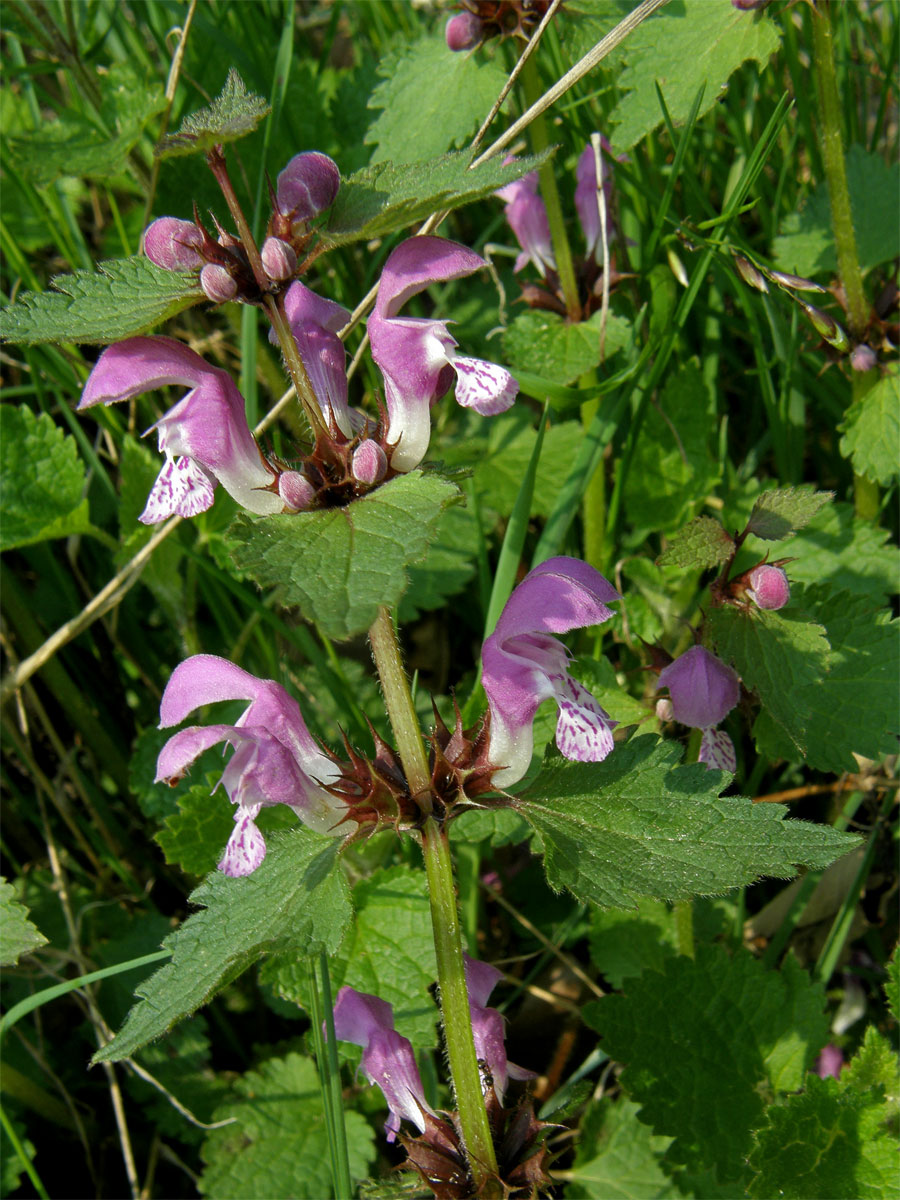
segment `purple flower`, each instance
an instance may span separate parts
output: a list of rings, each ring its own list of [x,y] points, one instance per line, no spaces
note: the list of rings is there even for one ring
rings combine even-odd
[[[372,356],[385,378],[385,398],[389,417],[388,440],[397,444],[391,456],[391,468],[405,472],[414,468],[425,455],[430,437],[430,407],[446,393],[456,373],[456,400],[461,404],[487,416],[507,410],[517,394],[517,384],[507,370],[494,364],[455,354],[456,342],[448,331],[446,322],[427,318],[398,317],[397,313],[407,301],[433,283],[461,278],[484,266],[484,260],[473,251],[448,240],[432,237],[413,237],[400,244],[389,257],[383,269],[374,310],[368,322]]]
[[[318,296],[300,281],[295,281],[285,293],[284,302],[286,316],[320,407],[327,423],[333,418],[339,429],[349,438],[353,432],[353,420],[348,404],[348,390],[345,347],[337,334],[347,323],[350,317],[349,311],[336,303]],[[275,334],[271,330],[270,341],[277,342]]]
[[[507,1058],[505,1044],[505,1025],[503,1016],[498,1010],[486,1007],[488,999],[493,989],[502,977],[502,973],[492,965],[476,960],[464,954],[465,970],[476,1055],[479,1061],[485,1063],[488,1077],[501,1104],[510,1077],[520,1080],[534,1078],[534,1073],[510,1063]],[[483,1078],[483,1087],[486,1092],[488,1080]]]
[[[159,448],[167,457],[139,520],[154,525],[175,513],[188,518],[211,507],[217,481],[248,511],[265,515],[281,511],[284,503],[272,488],[277,474],[267,465],[247,425],[243,399],[227,372],[209,365],[195,352],[169,337],[135,337],[111,346],[102,353],[89,376],[78,409],[84,409],[96,404],[118,402],[166,385],[182,385],[192,389],[151,428],[158,431]]]
[[[476,14],[466,11],[449,18],[445,28],[445,37],[448,48],[452,51],[457,52],[472,49],[481,43],[484,31],[483,22]]]
[[[747,593],[760,609],[776,610],[785,606],[790,598],[790,585],[785,571],[780,567],[763,563],[754,568],[749,574]]]
[[[278,211],[293,222],[305,222],[317,215],[332,204],[340,187],[340,172],[335,162],[328,156],[319,152],[307,151],[295,155],[278,175],[276,185],[276,198]]]
[[[602,256],[600,229],[600,212],[598,198],[600,187],[596,161],[592,144],[588,143],[578,160],[576,171],[577,184],[575,194],[575,204],[585,237],[587,256],[593,255],[596,262],[600,263]],[[613,194],[613,179],[610,167],[611,147],[607,139],[601,135],[602,184],[606,211],[606,234],[608,244],[615,238],[611,214]]]
[[[160,729],[177,725],[195,709],[209,703],[226,700],[247,700],[251,703],[234,725],[193,726],[177,733],[167,741],[158,758],[156,781],[177,782],[203,752],[221,741],[235,748],[220,781],[236,808],[234,829],[218,867],[228,876],[242,876],[253,872],[265,858],[266,844],[254,821],[262,807],[283,803],[292,808],[303,822],[322,833],[333,832],[345,809],[319,784],[333,782],[340,774],[337,764],[316,745],[305,724],[296,701],[277,682],[259,679],[223,658],[200,654],[187,659],[175,669],[163,693],[160,711]]]
[[[533,746],[533,720],[540,702],[553,696],[560,707],[555,740],[563,756],[579,761],[601,761],[612,751],[614,722],[586,688],[568,674],[568,650],[552,635],[605,622],[613,615],[607,604],[621,598],[609,582],[591,566],[570,557],[555,557],[535,567],[513,591],[482,650],[483,686],[491,709],[490,759],[501,768],[492,778],[499,787],[507,787],[522,778],[530,764]]]
[[[844,1057],[840,1048],[832,1043],[828,1043],[822,1050],[813,1069],[821,1078],[838,1077],[844,1065]]]
[[[361,1066],[370,1082],[379,1086],[388,1104],[390,1114],[384,1128],[389,1143],[395,1141],[402,1119],[406,1119],[424,1133],[428,1127],[427,1116],[435,1117],[434,1111],[427,1103],[410,1041],[395,1032],[391,1004],[375,996],[359,992],[348,985],[339,990],[334,1007],[335,1038],[363,1047]]]
[[[740,683],[737,674],[728,666],[702,646],[695,645],[659,673],[659,686],[668,688],[671,700],[673,719],[682,724],[703,730],[698,760],[710,767],[732,772],[736,771],[736,757],[733,743],[727,734],[715,728],[739,701]]]
[[[514,264],[514,271],[519,273],[530,260],[542,276],[546,276],[548,268],[555,270],[556,266],[546,208],[539,194],[539,177],[536,171],[527,174],[497,191],[496,195],[505,202],[504,214],[522,249]],[[511,155],[505,162],[515,161]]]

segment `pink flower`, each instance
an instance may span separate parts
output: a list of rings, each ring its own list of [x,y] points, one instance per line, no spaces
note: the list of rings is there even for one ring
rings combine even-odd
[[[456,354],[456,342],[447,330],[447,322],[425,318],[400,317],[396,314],[408,300],[434,282],[452,280],[467,276],[485,264],[479,255],[457,243],[434,237],[413,237],[400,244],[389,257],[383,269],[374,310],[368,324],[373,359],[384,376],[386,403],[389,417],[388,440],[396,443],[390,462],[392,469],[406,472],[413,469],[425,455],[430,437],[430,407],[446,393],[456,374],[456,400],[461,404],[487,416],[507,410],[517,395],[517,384],[507,370],[494,364]]]
[[[346,810],[320,784],[333,782],[341,774],[336,763],[317,746],[306,726],[296,701],[277,682],[259,679],[221,657],[201,654],[187,659],[175,669],[163,693],[160,711],[160,729],[180,724],[195,708],[223,700],[247,700],[251,703],[234,725],[193,726],[177,733],[167,741],[158,758],[156,781],[177,782],[204,751],[223,741],[235,749],[219,781],[236,807],[234,829],[218,868],[233,878],[251,873],[261,864],[266,854],[265,840],[254,822],[262,807],[283,803],[292,808],[303,822],[322,833],[331,833]]]
[[[548,268],[555,270],[556,266],[548,218],[544,203],[539,194],[539,179],[537,171],[532,171],[495,192],[505,203],[504,214],[522,249],[514,264],[514,271],[519,273],[530,260],[542,276],[546,276]],[[511,156],[505,161],[510,162],[516,160]]]
[[[195,223],[172,217],[161,217],[152,222],[144,233],[144,253],[155,264],[166,269],[176,271],[189,271],[201,268],[206,260],[200,251],[205,241],[204,233]]]
[[[506,788],[523,777],[532,757],[534,716],[541,702],[552,696],[560,707],[555,740],[563,756],[578,761],[602,761],[613,748],[613,721],[586,689],[568,673],[568,650],[552,635],[605,622],[613,615],[607,604],[621,598],[609,582],[591,566],[570,557],[555,557],[535,567],[513,591],[490,637],[485,641],[482,651],[482,682],[491,709],[490,760],[501,768],[492,777],[497,785]]]
[[[486,1065],[487,1073],[498,1100],[502,1103],[509,1078],[524,1080],[534,1078],[534,1073],[509,1062],[506,1055],[504,1018],[498,1010],[486,1007],[489,996],[503,975],[496,967],[472,958],[464,953],[465,973],[476,1054],[477,1059]],[[487,1079],[483,1079],[483,1090],[487,1091]]]
[[[349,438],[353,433],[353,419],[348,404],[348,390],[345,347],[337,333],[349,322],[350,312],[337,303],[319,296],[299,281],[295,281],[285,293],[284,302],[286,316],[320,407],[327,424],[333,419],[341,431]],[[270,333],[270,341],[277,342],[274,331]]]
[[[736,757],[733,744],[728,734],[716,728],[738,702],[740,695],[740,684],[737,673],[702,646],[695,645],[659,673],[659,685],[669,689],[673,719],[682,724],[703,730],[699,759],[709,767],[734,772],[736,768]]]
[[[149,431],[157,430],[159,447],[166,459],[139,520],[153,525],[176,513],[186,518],[210,508],[217,482],[248,511],[264,515],[282,511],[283,502],[273,489],[277,476],[262,456],[247,424],[243,398],[226,371],[208,365],[195,351],[168,337],[132,337],[103,351],[86,382],[78,410],[128,399],[166,385],[181,385],[191,388]]]
[[[600,183],[593,147],[589,142],[579,158],[576,169],[577,184],[575,194],[575,205],[585,237],[587,256],[593,255],[597,262],[601,262],[600,213],[598,198]],[[603,169],[603,193],[605,202],[607,242],[612,242],[614,234],[611,212],[613,196],[613,179],[610,164],[612,160],[611,147],[607,139],[601,135],[601,158]]]

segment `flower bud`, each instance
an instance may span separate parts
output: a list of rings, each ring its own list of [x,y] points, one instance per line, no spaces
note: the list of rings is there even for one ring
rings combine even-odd
[[[294,156],[277,177],[276,189],[277,205],[279,211],[297,221],[308,220],[332,204],[340,186],[340,175],[338,167],[330,157],[319,152],[307,151]]]
[[[669,266],[678,283],[687,288],[690,282],[687,272],[679,256],[670,247],[667,251],[667,258]]]
[[[365,439],[354,451],[352,459],[352,472],[355,478],[362,483],[372,485],[381,481],[385,476],[387,469],[387,457],[381,446],[375,441],[371,439]]]
[[[854,348],[850,355],[850,363],[853,369],[859,372],[863,372],[874,369],[877,365],[878,360],[876,352],[867,344],[861,343]]]
[[[787,289],[812,292],[823,294],[827,292],[826,288],[808,279],[792,274],[771,270],[769,274],[772,280]]]
[[[476,14],[469,12],[462,12],[450,18],[445,26],[445,36],[447,45],[450,50],[456,52],[472,49],[481,43],[483,35],[483,22]]]
[[[761,609],[776,610],[785,606],[790,598],[790,587],[786,573],[782,568],[767,564],[760,564],[749,573],[748,580],[748,594]]]
[[[844,328],[826,313],[798,299],[798,302],[803,309],[815,329],[823,339],[827,343],[840,351],[846,351],[850,349],[850,340]]]
[[[200,272],[200,286],[208,298],[216,303],[223,303],[232,299],[236,296],[238,288],[236,282],[224,266],[207,263]]]
[[[669,722],[674,720],[674,712],[671,700],[667,697],[661,697],[656,701],[655,710],[655,714],[658,720],[662,722]]]
[[[734,262],[739,274],[745,283],[763,293],[768,293],[768,285],[764,276],[749,260],[742,256],[735,255]]]
[[[162,217],[151,223],[144,233],[144,254],[157,265],[171,271],[189,271],[201,268],[205,260],[199,251],[204,241],[203,231],[194,223],[173,217]]]
[[[290,278],[294,275],[297,265],[297,257],[295,252],[289,244],[277,237],[268,237],[264,243],[261,252],[261,260],[267,275],[274,281],[281,282]]]
[[[310,508],[315,500],[316,491],[313,485],[302,472],[289,470],[280,474],[278,478],[278,490],[287,510],[297,512]]]

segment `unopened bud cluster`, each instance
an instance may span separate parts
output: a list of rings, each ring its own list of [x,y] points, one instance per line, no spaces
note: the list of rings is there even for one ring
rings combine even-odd
[[[491,39],[517,37],[527,40],[545,15],[549,6],[549,0],[461,0],[464,11],[448,19],[445,31],[446,42],[449,49],[456,52],[470,50]]]
[[[194,222],[164,216],[152,223],[145,232],[144,249],[147,257],[159,266],[172,271],[200,271],[199,284],[206,296],[216,304],[233,300],[258,301],[263,290],[276,291],[297,275],[299,257],[311,238],[310,221],[333,203],[340,185],[340,175],[336,164],[327,155],[310,151],[295,155],[279,175],[274,189],[270,186],[272,211],[259,257],[265,281],[254,271],[242,242],[215,223],[216,237],[209,234],[196,211]]]

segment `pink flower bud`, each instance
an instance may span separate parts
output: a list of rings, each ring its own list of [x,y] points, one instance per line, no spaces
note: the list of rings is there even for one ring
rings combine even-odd
[[[381,481],[385,476],[387,469],[387,457],[381,446],[375,441],[371,439],[365,439],[354,451],[352,459],[352,472],[355,478],[362,483],[372,485]]]
[[[201,268],[205,261],[199,251],[205,241],[202,230],[191,222],[172,217],[161,217],[150,224],[144,235],[144,253],[156,265],[172,271],[188,271]]]
[[[813,1069],[821,1078],[838,1077],[844,1064],[844,1057],[840,1048],[833,1043],[829,1043],[822,1049]]]
[[[790,588],[786,573],[782,568],[767,564],[761,564],[750,572],[748,579],[748,593],[760,609],[776,610],[785,606],[790,598]]]
[[[297,471],[285,471],[278,477],[278,491],[287,509],[295,512],[305,510],[311,507],[316,498],[316,491],[313,485],[305,475]]]
[[[655,710],[655,714],[658,720],[662,722],[668,722],[674,720],[674,712],[671,700],[665,696],[656,700]]]
[[[340,172],[334,161],[326,155],[312,151],[296,154],[278,175],[276,186],[277,205],[280,212],[298,221],[308,220],[332,204],[340,186]]]
[[[297,257],[295,252],[289,244],[276,237],[268,237],[263,245],[261,252],[261,258],[263,266],[270,279],[279,282],[289,279],[294,275],[297,265]]]
[[[200,275],[200,284],[203,291],[209,299],[217,303],[223,303],[234,298],[237,293],[237,284],[226,268],[220,265],[207,263],[202,269]]]
[[[865,344],[858,344],[850,354],[850,362],[853,369],[859,372],[864,372],[872,369],[876,367],[878,361],[876,352],[869,346]]]
[[[445,36],[447,45],[450,50],[456,52],[468,50],[475,47],[481,42],[483,35],[483,22],[472,12],[463,12],[450,18],[445,28]]]

